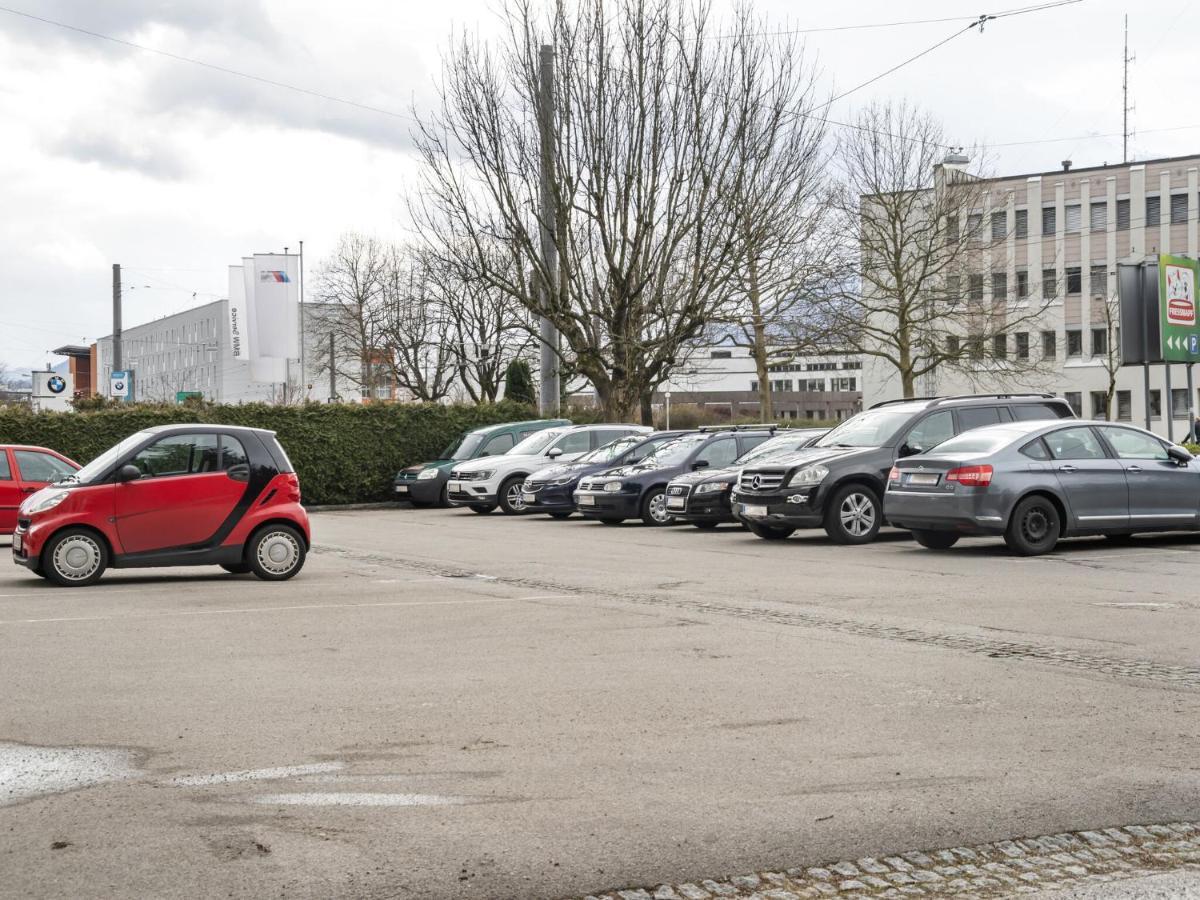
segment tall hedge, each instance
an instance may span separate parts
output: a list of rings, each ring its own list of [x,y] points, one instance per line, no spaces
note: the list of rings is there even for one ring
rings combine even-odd
[[[275,431],[299,474],[306,504],[329,504],[388,500],[392,481],[399,468],[436,457],[462,431],[486,425],[538,417],[530,407],[508,401],[490,405],[309,404],[304,406],[236,405],[137,405],[64,413],[51,412],[33,413],[17,407],[0,407],[0,443],[18,443],[49,447],[83,464],[133,432],[156,425],[194,422],[251,426]]]

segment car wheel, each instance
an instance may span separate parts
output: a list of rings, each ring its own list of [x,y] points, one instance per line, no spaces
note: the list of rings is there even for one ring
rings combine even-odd
[[[280,581],[289,579],[298,573],[304,565],[306,554],[303,537],[295,528],[287,525],[273,524],[263,527],[253,534],[249,543],[247,557],[251,571],[262,580]]]
[[[919,530],[913,529],[912,534],[916,541],[925,548],[937,550],[947,550],[954,546],[960,539],[960,535],[953,532],[925,530]]]
[[[81,528],[69,528],[55,535],[43,550],[40,566],[46,578],[59,586],[76,587],[91,585],[100,579],[108,565],[108,550],[103,540],[92,531]]]
[[[500,508],[504,514],[517,515],[522,514],[527,510],[522,497],[522,487],[524,480],[524,476],[513,476],[503,482],[500,487],[498,499]]]
[[[1005,542],[1012,551],[1025,556],[1041,555],[1054,549],[1061,532],[1061,520],[1056,507],[1048,498],[1041,496],[1033,496],[1022,500],[1013,511],[1005,536]]]
[[[863,544],[872,541],[878,533],[881,523],[880,502],[874,491],[863,484],[848,484],[836,491],[831,499],[826,513],[825,530],[833,541],[840,544]]]
[[[221,564],[220,567],[228,573],[238,575],[249,574],[252,570],[250,564],[242,562],[244,563],[230,564]]]
[[[698,529],[705,530],[711,530],[717,528],[719,523],[715,522],[692,522],[693,526]]]
[[[571,516],[571,512],[553,512],[548,514],[552,519],[561,520],[565,520]]]
[[[478,514],[489,514],[497,508],[495,504],[470,504],[469,507],[472,511]]]
[[[614,526],[619,525],[623,523],[624,519],[620,518],[602,518],[598,520],[605,525]]]
[[[772,540],[783,540],[790,536],[797,529],[786,526],[773,526],[754,523],[746,523],[746,527],[756,536],[763,539]]]
[[[665,487],[659,487],[650,491],[643,500],[641,510],[641,521],[648,526],[665,526],[674,523],[674,517],[666,510],[666,502]]]

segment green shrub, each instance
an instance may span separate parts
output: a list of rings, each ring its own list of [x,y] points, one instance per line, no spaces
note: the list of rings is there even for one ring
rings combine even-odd
[[[525,360],[515,359],[508,365],[505,376],[505,398],[512,402],[522,403],[532,406],[537,402],[530,365]]]
[[[1200,444],[1194,443],[1185,443],[1181,445],[1195,456],[1200,456]]]
[[[84,464],[131,433],[156,425],[192,422],[249,426],[275,431],[298,472],[307,504],[330,504],[388,500],[394,475],[402,467],[434,458],[464,430],[509,421],[536,418],[536,412],[526,405],[504,401],[492,405],[309,404],[300,406],[184,404],[178,405],[135,404],[66,413],[52,412],[32,413],[22,408],[0,408],[0,443],[19,443],[50,447]]]

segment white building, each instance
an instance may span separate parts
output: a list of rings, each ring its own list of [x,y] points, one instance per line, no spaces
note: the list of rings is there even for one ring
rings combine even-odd
[[[1105,306],[1117,293],[1117,264],[1139,262],[1166,253],[1196,257],[1200,251],[1200,155],[988,179],[982,207],[972,214],[998,240],[982,250],[966,287],[978,302],[1004,301],[1010,310],[1029,305],[1031,291],[1046,291],[1032,302],[1048,304],[1035,329],[1028,325],[1001,338],[1005,346],[985,349],[990,361],[981,364],[974,379],[946,367],[921,380],[919,394],[971,393],[980,390],[980,371],[986,380],[986,366],[1004,366],[1002,356],[1025,357],[1036,354],[1045,364],[1043,371],[1029,375],[1027,386],[1063,395],[1082,417],[1103,417],[1108,383],[1107,359],[1108,331]],[[1180,438],[1187,431],[1189,406],[1195,407],[1197,398],[1188,396],[1185,364],[1171,366],[1169,396],[1164,365],[1152,366],[1149,417],[1154,430]],[[1118,373],[1112,417],[1144,424],[1146,419],[1142,368],[1129,366]],[[871,357],[864,358],[863,401],[866,406],[903,395],[895,369]]]

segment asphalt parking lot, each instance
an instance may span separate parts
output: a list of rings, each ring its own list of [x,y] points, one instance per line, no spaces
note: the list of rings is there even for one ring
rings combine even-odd
[[[965,541],[948,553],[931,553],[893,532],[871,547],[834,547],[816,531],[769,543],[730,526],[710,532],[403,508],[314,514],[315,549],[301,577],[279,585],[202,569],[110,573],[93,588],[57,590],[7,562],[0,569],[0,896],[98,897],[571,897],[624,888],[693,884],[713,893],[733,876],[1044,835],[1200,819],[1200,536],[1065,541],[1048,557],[1014,559],[998,540]]]

